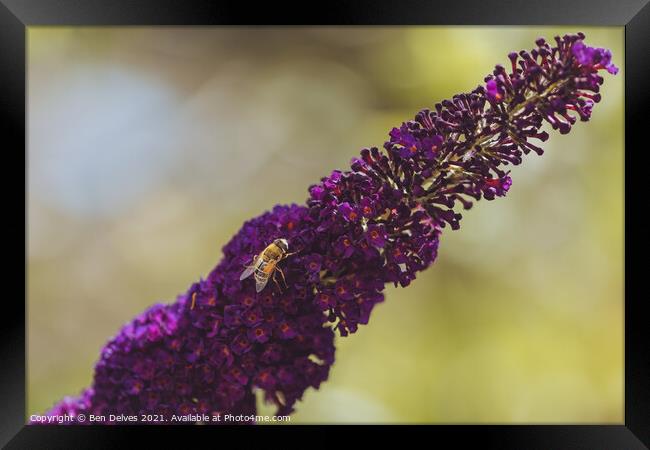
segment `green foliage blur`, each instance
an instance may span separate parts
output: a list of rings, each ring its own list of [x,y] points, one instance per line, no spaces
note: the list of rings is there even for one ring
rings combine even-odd
[[[363,146],[382,145],[389,130],[425,107],[480,85],[496,63],[508,64],[507,52],[532,48],[536,37],[584,31],[589,45],[610,48],[621,73],[606,78],[592,121],[577,124],[569,135],[551,132],[544,156],[531,155],[512,172],[513,185],[506,198],[480,202],[463,214],[460,231],[443,231],[438,261],[406,289],[387,288],[387,301],[376,308],[369,323],[349,338],[338,338],[337,361],[320,391],[308,390],[291,423],[623,423],[623,122],[624,28],[457,27],[131,28],[28,28],[29,141],[28,154],[28,396],[27,415],[41,413],[65,395],[75,395],[90,384],[101,346],[126,322],[154,302],[170,302],[219,261],[222,247],[245,221],[278,203],[305,202],[308,186],[336,168],[344,169]]]

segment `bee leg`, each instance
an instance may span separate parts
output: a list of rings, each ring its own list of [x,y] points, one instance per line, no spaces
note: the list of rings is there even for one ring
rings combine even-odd
[[[286,288],[288,289],[288,285],[287,285],[285,276],[281,268],[276,266],[276,270],[279,272],[282,277],[283,282]],[[274,275],[275,277],[275,274]]]
[[[278,282],[275,275],[275,271],[272,277],[272,278],[280,293],[282,293],[282,288]]]

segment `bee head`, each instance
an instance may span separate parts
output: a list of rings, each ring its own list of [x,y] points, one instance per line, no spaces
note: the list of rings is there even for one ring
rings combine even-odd
[[[276,239],[274,242],[274,244],[281,248],[284,252],[287,252],[288,250],[288,242],[287,240],[282,238],[283,239]]]

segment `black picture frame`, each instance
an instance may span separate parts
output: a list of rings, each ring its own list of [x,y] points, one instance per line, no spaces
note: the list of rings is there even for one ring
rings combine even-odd
[[[541,2],[518,0],[503,1],[457,0],[453,2],[364,0],[336,1],[305,4],[300,7],[268,3],[203,0],[184,1],[162,0],[0,0],[0,99],[4,141],[3,212],[8,231],[3,240],[13,248],[5,248],[5,295],[0,360],[2,365],[0,443],[10,448],[105,448],[130,447],[137,432],[164,439],[169,443],[178,436],[185,443],[208,432],[214,446],[227,436],[249,448],[257,440],[286,445],[321,441],[330,445],[355,445],[357,440],[394,438],[403,445],[416,439],[413,433],[429,435],[430,442],[454,441],[454,447],[469,443],[480,448],[489,447],[504,449],[642,449],[650,445],[650,353],[648,349],[646,318],[641,312],[648,295],[634,290],[644,285],[637,279],[644,266],[634,264],[634,256],[641,256],[642,233],[634,229],[634,215],[642,212],[643,187],[632,186],[646,167],[648,143],[642,140],[648,111],[648,85],[650,69],[650,5],[647,0],[548,0]],[[21,229],[26,231],[26,151],[26,27],[36,25],[96,26],[100,25],[200,25],[306,24],[311,25],[347,24],[370,25],[609,25],[625,26],[625,421],[619,425],[549,425],[365,426],[356,438],[340,438],[339,431],[352,431],[351,427],[304,426],[296,427],[231,427],[55,427],[25,426],[25,307],[20,301],[20,291],[25,299],[26,267],[16,263],[26,256],[26,233],[19,239]],[[17,295],[7,295],[14,285]],[[10,259],[10,249],[19,256]]]

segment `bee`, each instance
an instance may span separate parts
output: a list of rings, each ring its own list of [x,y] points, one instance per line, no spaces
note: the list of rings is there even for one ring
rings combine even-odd
[[[259,293],[264,289],[270,278],[280,287],[275,277],[276,269],[281,275],[284,285],[288,287],[282,269],[278,267],[278,263],[289,256],[296,253],[288,253],[288,241],[285,239],[276,239],[262,251],[262,253],[253,257],[252,264],[248,265],[240,277],[241,281],[254,274],[256,286],[256,292]]]

